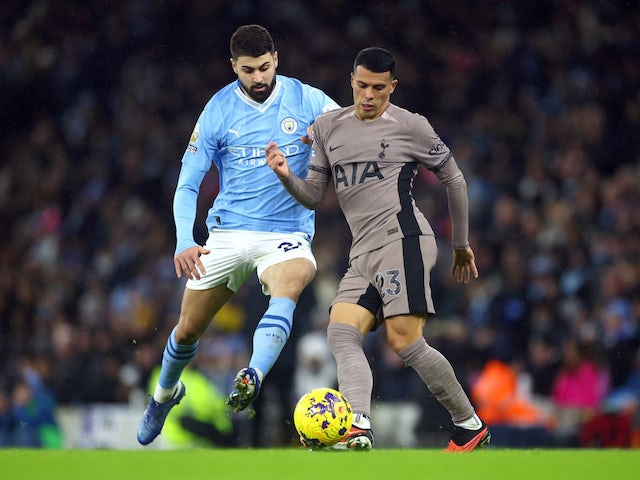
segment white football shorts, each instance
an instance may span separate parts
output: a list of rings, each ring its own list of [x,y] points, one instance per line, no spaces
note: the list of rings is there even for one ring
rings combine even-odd
[[[210,250],[209,254],[200,257],[207,273],[199,279],[187,280],[186,287],[195,290],[206,290],[225,283],[230,290],[237,291],[255,269],[259,280],[263,272],[269,267],[281,262],[296,258],[305,258],[312,262],[317,270],[317,264],[312,252],[310,240],[307,234],[300,232],[288,234],[269,232],[262,232],[239,230],[213,230],[209,234],[205,247]],[[267,286],[262,283],[262,290],[265,295],[269,295]]]

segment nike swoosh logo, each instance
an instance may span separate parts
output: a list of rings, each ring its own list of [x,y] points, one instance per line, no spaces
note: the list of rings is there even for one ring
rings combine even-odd
[[[344,144],[336,146],[335,147],[333,146],[329,146],[329,152],[333,152],[335,150],[344,146]]]

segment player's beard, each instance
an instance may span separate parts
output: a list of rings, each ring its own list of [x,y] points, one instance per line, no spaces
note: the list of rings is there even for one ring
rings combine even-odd
[[[243,85],[245,92],[252,99],[257,102],[263,103],[270,95],[273,90],[276,80],[275,75],[270,85],[262,84],[253,85],[247,89],[247,86]],[[265,86],[267,87],[261,91],[257,91],[254,89]]]

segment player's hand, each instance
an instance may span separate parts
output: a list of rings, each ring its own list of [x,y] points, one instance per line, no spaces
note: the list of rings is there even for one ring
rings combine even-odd
[[[288,163],[284,154],[280,151],[275,143],[272,141],[265,147],[266,160],[268,165],[277,175],[281,179],[285,179],[289,177],[290,173],[290,169]]]
[[[454,248],[453,253],[453,263],[451,271],[451,275],[456,279],[458,283],[469,283],[471,275],[472,273],[474,278],[478,278],[479,274],[475,262],[475,257],[471,247],[468,246],[464,249],[458,249]]]
[[[200,259],[200,255],[205,255],[210,253],[210,250],[200,246],[194,246],[184,250],[175,255],[174,260],[174,264],[177,277],[181,278],[183,273],[191,280],[196,279],[200,279],[202,275],[207,274],[203,264]]]
[[[313,128],[310,124],[307,128],[307,135],[301,137],[302,142],[308,145],[312,145],[313,143]]]

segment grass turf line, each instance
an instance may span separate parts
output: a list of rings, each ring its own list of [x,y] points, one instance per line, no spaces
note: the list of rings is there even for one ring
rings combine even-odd
[[[640,450],[531,450],[489,449],[468,454],[449,454],[438,450],[410,449],[380,449],[369,452],[314,452],[293,448],[289,449],[222,449],[169,451],[147,450],[124,451],[114,450],[24,450],[14,449],[0,450],[0,467],[3,478],[33,480],[129,480],[175,480],[256,479],[337,480],[353,478],[395,480],[412,479],[468,480],[472,479],[509,480],[546,480],[551,479],[574,480],[633,479],[640,478]]]

